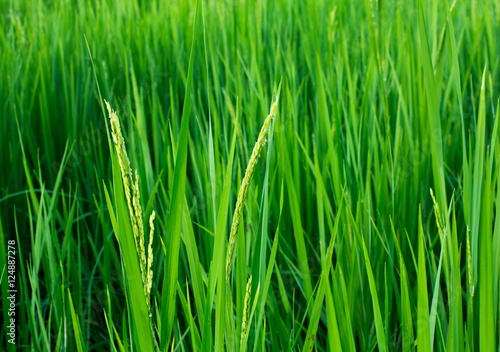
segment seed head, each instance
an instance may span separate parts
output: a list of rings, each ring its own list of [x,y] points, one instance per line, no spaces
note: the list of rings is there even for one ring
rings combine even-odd
[[[150,306],[150,294],[152,286],[153,273],[152,269],[153,257],[153,252],[152,247],[153,243],[154,227],[155,211],[153,210],[150,216],[149,221],[150,228],[149,241],[148,250],[147,271],[147,275],[145,289],[146,287],[146,298],[149,309]]]
[[[227,250],[226,261],[226,281],[229,282],[231,270],[232,260],[233,259],[237,233],[243,207],[253,174],[259,158],[261,150],[266,140],[266,134],[276,114],[279,97],[279,89],[275,100],[271,106],[270,113],[266,118],[259,134],[258,138],[251,155],[238,195],[234,213],[233,220],[230,232],[229,242]]]
[[[132,171],[120,125],[116,112],[112,110],[108,102],[105,102],[109,115],[113,142],[116,150],[119,164],[132,227],[135,245],[139,259],[142,283],[143,283],[147,306],[150,310],[150,295],[152,284],[152,278],[153,274],[152,269],[153,256],[152,245],[153,241],[155,212],[153,211],[150,217],[150,234],[148,250],[148,258],[146,261],[146,256],[142,215],[142,209],[140,203],[139,178],[138,171],[135,169],[135,183],[132,175]]]
[[[144,233],[142,215],[142,209],[140,203],[139,178],[138,172],[136,168],[135,173],[135,181],[133,191],[133,203],[135,216],[137,224],[138,238],[138,246],[137,250],[140,257],[140,266],[142,277],[143,282],[145,285],[147,281],[146,278],[147,274],[146,269],[146,259],[144,237]]]
[[[246,293],[244,303],[244,308],[242,324],[240,346],[242,346],[244,342],[246,336],[247,322],[249,314],[250,301],[252,280],[252,276],[250,276],[246,286]]]

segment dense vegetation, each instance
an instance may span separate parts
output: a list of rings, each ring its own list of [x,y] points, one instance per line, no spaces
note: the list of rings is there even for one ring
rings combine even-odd
[[[6,0],[0,2],[0,191],[1,349],[45,351],[255,350],[380,351],[500,351],[500,144],[498,126],[499,96],[500,6],[498,1],[365,0],[345,1],[224,0],[220,1],[64,0]],[[16,240],[16,346],[8,343],[8,247]]]

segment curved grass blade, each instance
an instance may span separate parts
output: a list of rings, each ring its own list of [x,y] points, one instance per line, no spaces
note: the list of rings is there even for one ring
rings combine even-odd
[[[161,301],[161,350],[166,350],[168,343],[170,340],[174,321],[176,314],[176,297],[177,291],[176,286],[177,282],[179,261],[180,235],[181,230],[184,196],[186,181],[187,154],[189,139],[189,127],[191,104],[191,89],[193,74],[193,66],[197,15],[198,11],[198,4],[196,3],[193,27],[193,33],[185,95],[181,121],[181,128],[176,157],[173,184],[173,192],[170,207],[170,214],[168,222],[168,231],[164,235],[164,241],[167,251],[164,263],[164,273],[162,294]]]
[[[418,276],[417,274],[418,286],[417,295],[418,299],[417,308],[417,341],[418,339],[417,348],[418,352],[431,352],[429,322],[429,312],[427,284],[424,244],[424,234],[422,226],[421,210],[419,210],[419,216],[418,247]]]

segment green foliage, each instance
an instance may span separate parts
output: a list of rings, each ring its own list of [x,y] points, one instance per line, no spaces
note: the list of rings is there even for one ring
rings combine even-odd
[[[0,173],[0,310],[2,329],[0,350],[69,351],[280,351],[399,351],[499,351],[500,345],[500,140],[498,133],[500,64],[500,7],[496,1],[365,0],[345,1],[225,0],[221,1],[55,0],[0,1],[0,158],[4,172]],[[138,170],[137,202],[130,206],[103,99],[116,109],[131,167]],[[9,318],[7,255],[9,241],[16,240],[16,346],[8,345],[5,331]],[[143,277],[145,247],[152,241],[152,284],[149,305]],[[155,210],[154,232],[145,220],[138,256],[132,214],[142,212],[141,222]],[[236,208],[240,220],[231,227]],[[244,179],[249,164],[251,177]]]

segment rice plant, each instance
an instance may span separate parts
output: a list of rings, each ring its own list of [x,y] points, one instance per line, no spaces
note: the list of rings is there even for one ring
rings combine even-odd
[[[0,173],[0,350],[77,351],[500,351],[500,176],[499,100],[500,6],[496,1],[365,0],[343,1],[167,1],[107,0],[63,1],[0,1],[0,159],[4,172]]]

